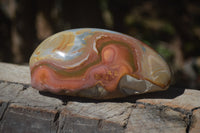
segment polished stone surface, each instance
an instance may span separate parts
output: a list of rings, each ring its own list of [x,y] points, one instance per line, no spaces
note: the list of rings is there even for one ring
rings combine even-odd
[[[162,90],[166,90],[169,86],[171,79],[171,72],[167,64],[160,55],[147,45],[132,37],[120,33],[107,30],[90,28],[84,28],[80,29],[76,29],[64,31],[51,36],[42,42],[34,52],[30,59],[31,83],[34,88],[43,91],[48,91],[57,94],[59,94],[88,97],[98,99],[103,99],[121,97],[130,95]]]

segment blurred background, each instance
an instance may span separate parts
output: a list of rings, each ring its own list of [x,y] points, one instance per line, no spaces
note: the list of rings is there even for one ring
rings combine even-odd
[[[172,68],[174,75],[173,86],[180,87],[200,89],[200,0],[116,0],[82,0],[78,1],[60,0],[0,0],[0,40],[1,44],[0,55],[0,62],[7,62],[21,64],[27,64],[32,53],[37,46],[47,37],[57,32],[69,29],[76,28],[88,27],[108,29],[124,33],[134,37],[144,42],[149,45],[162,55]]]

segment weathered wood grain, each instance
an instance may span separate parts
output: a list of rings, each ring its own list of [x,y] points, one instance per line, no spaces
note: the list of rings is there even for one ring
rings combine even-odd
[[[15,104],[10,104],[2,120],[1,125],[0,132],[4,133],[44,133],[49,132],[49,133],[58,131],[57,130],[57,127],[55,122],[54,121],[57,111],[55,110],[50,110],[42,109]]]
[[[6,111],[6,109],[8,105],[6,102],[0,101],[0,121],[1,121],[5,111]]]
[[[3,63],[0,62],[0,80],[8,81],[13,82],[26,84],[30,84],[30,71],[28,66],[17,65],[13,64]]]
[[[159,132],[165,133],[169,133],[169,132],[173,133],[175,132],[180,133],[184,133],[186,130],[186,124],[184,118],[186,118],[186,114],[182,114],[181,112],[176,111],[169,108],[153,106],[147,106],[143,108],[137,108],[132,110],[131,116],[129,119],[129,123],[127,126],[126,132],[129,133],[148,133],[146,132],[155,133],[161,133]]]
[[[190,117],[192,117],[191,126],[190,124],[191,128],[190,132],[193,133],[199,133],[200,131],[200,108],[197,108],[193,110],[193,115]]]
[[[94,133],[138,133],[142,132],[155,133],[162,132],[166,133],[170,132],[174,133],[179,132],[190,132],[194,133],[199,132],[199,123],[200,119],[199,114],[200,102],[200,91],[196,90],[176,88],[171,88],[167,91],[163,92],[159,92],[129,97],[121,99],[99,101],[90,99],[66,96],[60,96],[47,93],[39,92],[30,86],[30,80],[29,71],[27,66],[21,66],[4,63],[0,63],[0,132],[17,133],[63,133],[77,133],[81,132]]]

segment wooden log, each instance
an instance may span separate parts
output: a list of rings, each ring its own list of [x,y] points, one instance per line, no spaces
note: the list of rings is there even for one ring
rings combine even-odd
[[[170,88],[166,91],[162,92],[156,92],[147,94],[131,96],[126,98],[107,100],[96,100],[76,97],[64,96],[60,96],[48,93],[39,92],[30,86],[30,74],[28,66],[22,66],[4,63],[0,63],[0,132],[4,133],[39,133],[76,133],[83,132],[92,133],[96,132],[111,133],[135,133],[146,132],[150,133],[165,132],[190,132],[195,133],[200,131],[199,124],[200,126],[200,91],[196,90],[181,88]]]

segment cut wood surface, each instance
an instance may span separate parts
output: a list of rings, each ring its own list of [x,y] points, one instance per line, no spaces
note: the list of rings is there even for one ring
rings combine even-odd
[[[198,90],[181,88],[170,88],[166,91],[139,95],[134,95],[126,98],[107,100],[96,100],[77,97],[64,96],[60,96],[48,93],[40,92],[34,89],[30,85],[30,74],[28,66],[23,66],[4,63],[0,63],[0,133],[99,133],[174,133],[200,133],[200,91]]]

